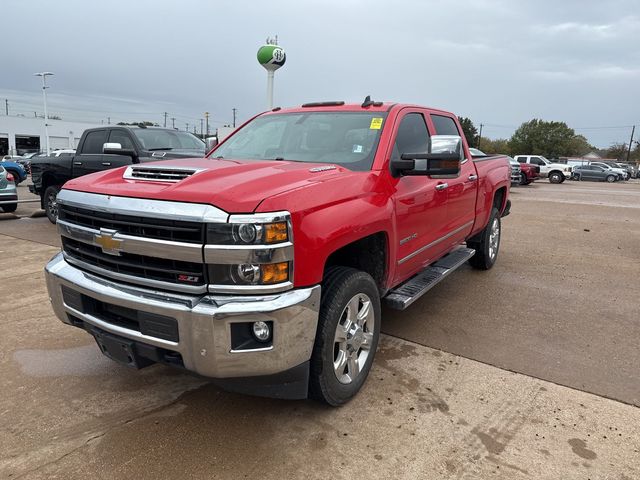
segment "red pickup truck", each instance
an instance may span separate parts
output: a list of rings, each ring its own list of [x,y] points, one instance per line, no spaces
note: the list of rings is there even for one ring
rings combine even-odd
[[[131,165],[70,180],[59,193],[57,227],[62,237],[62,251],[46,265],[47,285],[56,315],[65,323],[84,329],[94,336],[103,354],[137,369],[156,362],[177,366],[211,378],[229,390],[283,398],[315,398],[332,405],[342,405],[359,391],[370,370],[381,330],[381,302],[402,310],[465,262],[480,270],[492,268],[500,246],[501,218],[509,212],[510,166],[505,156],[472,158],[455,114],[419,106],[374,102],[367,98],[364,103],[322,102],[284,110],[277,108],[252,118],[205,157]]]

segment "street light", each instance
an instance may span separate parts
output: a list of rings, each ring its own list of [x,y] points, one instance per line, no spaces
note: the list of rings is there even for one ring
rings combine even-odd
[[[48,156],[50,154],[50,150],[48,130],[48,123],[47,104],[46,89],[50,88],[46,86],[46,77],[55,75],[51,72],[41,72],[39,73],[34,73],[34,76],[42,77],[42,86],[44,105],[44,118],[45,132],[46,152]]]

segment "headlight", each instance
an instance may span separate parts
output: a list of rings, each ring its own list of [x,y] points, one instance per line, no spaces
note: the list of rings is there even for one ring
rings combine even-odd
[[[209,224],[207,230],[207,244],[222,245],[268,245],[285,242],[289,241],[289,230],[287,221],[274,222],[262,224],[252,223],[241,223],[233,224],[229,223],[221,224]]]
[[[283,283],[290,280],[290,262],[280,262],[269,264],[237,264],[225,265],[217,264],[208,266],[209,280],[211,284],[218,285],[237,285],[241,286],[256,285],[271,285]]]

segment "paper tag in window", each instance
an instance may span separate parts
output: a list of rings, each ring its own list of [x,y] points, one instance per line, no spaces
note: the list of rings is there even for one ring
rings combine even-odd
[[[363,151],[363,146],[361,145],[353,145],[352,153],[362,153]]]
[[[371,119],[370,129],[374,130],[381,129],[383,121],[383,118],[381,117],[375,117]]]

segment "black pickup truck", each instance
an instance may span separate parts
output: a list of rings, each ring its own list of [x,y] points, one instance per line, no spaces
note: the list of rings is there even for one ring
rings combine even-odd
[[[53,157],[33,158],[31,168],[33,185],[29,186],[30,191],[41,197],[41,204],[51,222],[55,224],[57,217],[57,208],[56,197],[63,184],[68,180],[91,173],[136,163],[166,159],[199,157],[205,155],[205,143],[193,134],[171,129],[151,127],[123,126],[115,126],[89,129],[84,132],[80,140],[76,154],[70,157]]]

